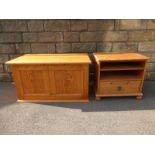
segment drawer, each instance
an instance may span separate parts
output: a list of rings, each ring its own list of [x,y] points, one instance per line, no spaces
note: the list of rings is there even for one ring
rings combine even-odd
[[[137,80],[138,81],[114,81],[110,82],[106,81],[105,82],[101,81],[99,87],[99,93],[102,94],[121,94],[132,93],[136,93],[140,92],[140,89],[141,81]]]

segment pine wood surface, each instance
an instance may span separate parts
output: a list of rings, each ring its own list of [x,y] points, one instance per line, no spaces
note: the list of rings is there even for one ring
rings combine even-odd
[[[26,54],[17,58],[14,59],[7,62],[5,63],[8,64],[82,64],[80,63],[86,64],[90,64],[91,62],[89,58],[88,54],[83,53],[75,54],[77,53],[72,53],[70,54]]]
[[[135,53],[108,53],[104,54],[104,52],[102,53],[94,53],[95,63],[95,87],[95,91],[96,99],[99,100],[103,97],[118,96],[136,96],[137,99],[141,99],[142,95],[143,95],[142,91],[144,79],[146,68],[146,63],[149,58],[143,55]]]
[[[13,77],[15,82],[17,95],[19,101],[25,101],[54,102],[88,102],[88,97],[89,75],[89,66],[90,60],[87,54],[65,54],[53,55],[55,54],[49,55],[50,54],[44,55],[33,55],[30,54],[23,56],[6,63],[11,65],[11,69],[13,73]]]
[[[95,56],[96,61],[125,61],[123,60],[127,61],[131,61],[138,60],[136,61],[141,60],[139,61],[144,60],[148,60],[149,58],[149,57],[142,55],[141,54],[132,52],[128,53],[111,53],[97,52],[99,53],[94,53],[94,58]]]

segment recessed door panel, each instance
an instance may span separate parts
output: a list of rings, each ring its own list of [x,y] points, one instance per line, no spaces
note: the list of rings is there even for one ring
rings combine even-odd
[[[20,88],[22,88],[23,96],[31,96],[42,95],[40,96],[45,95],[49,95],[49,86],[48,81],[49,83],[49,77],[47,67],[34,66],[30,67],[25,67],[27,66],[23,67],[23,66],[18,68],[18,74],[20,77],[20,82],[22,87]]]
[[[49,69],[50,75],[50,77],[53,76],[53,78],[49,78],[54,80],[51,80],[51,84],[54,90],[55,90],[54,92],[56,96],[62,96],[60,97],[67,96],[79,96],[81,97],[83,93],[83,72],[80,65],[79,66],[63,65],[65,66],[59,65],[55,66],[50,66],[50,71]]]
[[[48,72],[46,71],[41,71],[30,70],[26,71],[20,71],[21,80],[23,88],[24,95],[25,94],[47,94],[49,90],[48,85],[45,83],[48,81],[46,81],[48,77],[46,76],[48,76]]]
[[[56,94],[81,94],[82,84],[81,71],[60,71],[62,70],[58,71],[59,70],[55,71],[54,72],[54,76],[57,81],[55,84],[56,90]]]

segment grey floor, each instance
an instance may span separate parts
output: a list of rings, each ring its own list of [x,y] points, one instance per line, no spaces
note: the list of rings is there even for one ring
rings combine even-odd
[[[155,81],[146,81],[144,85],[144,95],[142,100],[138,101],[133,97],[108,98],[104,98],[100,101],[95,101],[93,92],[91,92],[90,97],[90,104],[74,103],[16,103],[16,95],[15,91],[14,84],[10,83],[0,83],[0,134],[155,134]]]

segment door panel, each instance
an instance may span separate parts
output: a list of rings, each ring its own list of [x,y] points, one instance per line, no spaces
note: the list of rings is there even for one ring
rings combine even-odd
[[[46,71],[41,71],[29,70],[27,71],[20,71],[20,75],[23,88],[24,95],[25,94],[47,94],[49,90],[48,85],[47,87],[46,80],[48,79],[47,75],[48,77],[48,72]]]
[[[81,71],[63,71],[59,70],[61,71],[55,71],[54,74],[54,78],[58,81],[55,84],[56,90],[56,94],[81,94],[82,84]]]
[[[32,67],[26,67],[26,65],[24,69],[23,65],[20,69],[20,65],[18,69],[19,74],[18,74],[20,77],[20,82],[22,86],[23,95],[25,96],[29,96],[44,95],[49,95],[49,77],[47,67],[43,67],[37,66],[30,68]]]
[[[59,65],[55,66],[50,66],[49,69],[50,77],[54,76],[53,77],[53,80],[49,81],[51,82],[51,85],[54,89],[55,95],[58,96],[64,97],[67,96],[77,96],[81,97],[83,93],[83,72],[80,65],[71,66],[71,65]]]

